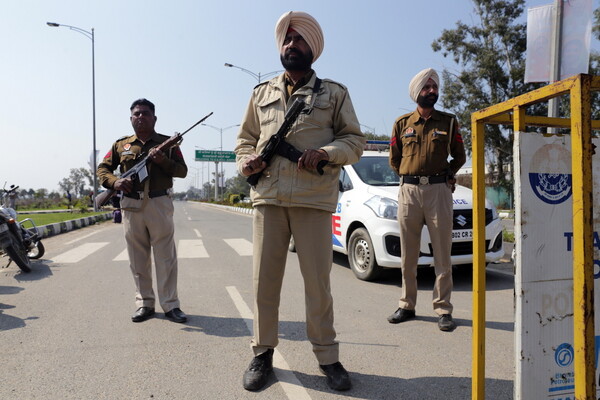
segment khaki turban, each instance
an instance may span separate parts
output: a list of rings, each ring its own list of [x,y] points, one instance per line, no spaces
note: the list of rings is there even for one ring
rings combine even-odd
[[[324,47],[324,42],[323,33],[319,24],[312,16],[304,12],[298,11],[289,11],[281,16],[276,25],[275,32],[276,44],[279,52],[280,51],[289,28],[292,29],[302,36],[310,48],[313,54],[313,63],[318,59],[322,52]]]
[[[439,77],[436,71],[432,68],[428,68],[421,71],[416,75],[412,79],[409,85],[409,94],[411,98],[414,102],[417,102],[417,99],[421,91],[427,82],[431,77],[439,87]]]

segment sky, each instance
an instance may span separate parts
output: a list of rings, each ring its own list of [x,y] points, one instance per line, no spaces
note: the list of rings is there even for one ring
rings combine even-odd
[[[0,66],[0,135],[2,142],[0,161],[0,186],[14,184],[24,188],[59,190],[59,183],[74,168],[88,167],[93,145],[92,42],[83,35],[65,27],[48,27],[46,21],[75,26],[89,32],[94,27],[96,144],[101,159],[116,139],[132,133],[129,108],[133,100],[144,97],[156,104],[157,132],[169,135],[184,131],[210,112],[215,113],[204,122],[213,126],[198,126],[185,135],[181,147],[189,169],[188,178],[175,179],[174,190],[183,191],[207,181],[215,163],[194,162],[196,149],[233,151],[239,125],[253,88],[261,76],[282,69],[273,33],[276,21],[285,11],[302,10],[314,16],[323,28],[325,44],[323,53],[313,66],[319,77],[332,79],[347,86],[363,130],[389,135],[395,118],[416,108],[408,95],[408,82],[418,71],[430,67],[458,71],[453,60],[431,50],[431,44],[446,29],[453,29],[458,21],[470,24],[477,22],[471,0],[437,0],[419,1],[397,0],[305,0],[301,1],[183,0],[164,1],[94,0],[3,0],[0,16],[0,47],[2,55]],[[236,175],[234,163],[225,163],[225,179]],[[529,0],[526,8],[549,4],[554,0]],[[600,50],[600,44],[592,38],[592,49]],[[226,62],[251,72],[225,67]],[[600,0],[593,0],[593,9],[600,7]]]

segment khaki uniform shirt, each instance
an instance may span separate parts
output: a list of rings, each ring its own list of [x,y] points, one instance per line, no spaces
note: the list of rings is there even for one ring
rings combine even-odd
[[[466,161],[466,157],[462,137],[459,132],[458,124],[454,115],[440,111],[434,110],[428,120],[423,119],[417,111],[403,115],[395,121],[392,134],[389,160],[391,168],[400,175],[426,176],[455,174]],[[451,160],[447,161],[450,155]]]
[[[150,149],[167,140],[169,136],[154,133],[148,141],[144,143],[135,135],[127,136],[119,139],[114,143],[109,151],[104,157],[97,170],[97,175],[102,186],[111,189],[118,178],[112,173],[120,166],[120,174],[126,172],[147,155]],[[173,184],[173,177],[184,178],[187,174],[187,167],[179,147],[176,146],[165,152],[166,156],[161,165],[150,161],[147,165],[149,176],[149,191],[154,191],[170,189]],[[133,191],[143,191],[145,182],[142,184],[136,179]]]
[[[347,88],[340,84],[324,78],[315,100],[313,111],[309,114],[301,114],[286,137],[286,141],[301,151],[308,149],[324,149],[329,157],[329,163],[324,169],[324,175],[320,175],[314,170],[298,170],[297,164],[276,154],[263,172],[256,186],[251,191],[251,197],[254,205],[275,205],[285,207],[304,207],[320,209],[333,212],[337,203],[339,187],[339,174],[342,165],[356,163],[362,154],[365,142],[365,138],[361,131]],[[284,120],[287,107],[298,97],[305,100],[307,104],[311,103],[316,77],[314,73],[306,78],[306,84],[296,90],[288,97],[288,91],[284,74],[255,87],[239,131],[235,150],[237,166],[240,174],[246,157],[253,154],[260,154],[266,145],[270,137],[276,133]]]

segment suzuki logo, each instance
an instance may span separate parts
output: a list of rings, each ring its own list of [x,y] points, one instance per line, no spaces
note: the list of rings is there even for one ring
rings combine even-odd
[[[458,215],[455,219],[457,223],[461,226],[465,226],[467,223],[467,219],[462,215]]]

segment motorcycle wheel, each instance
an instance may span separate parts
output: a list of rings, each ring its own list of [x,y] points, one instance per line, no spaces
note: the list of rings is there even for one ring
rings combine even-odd
[[[14,236],[15,235],[10,231],[10,239],[12,244],[8,246],[5,250],[8,255],[17,265],[22,271],[27,273],[31,271],[30,261],[27,256],[27,252],[22,246],[19,242]]]
[[[37,259],[41,258],[44,254],[45,252],[45,248],[41,241],[38,241],[33,248],[29,251],[27,255],[29,259]]]

